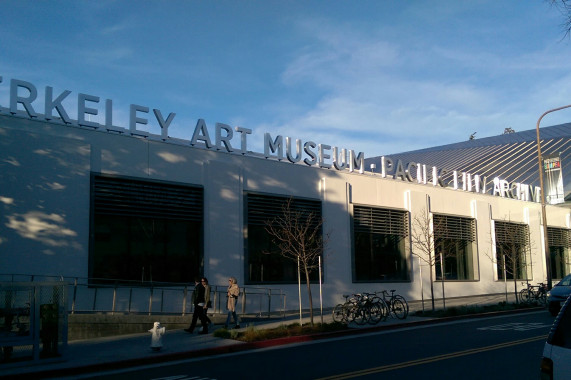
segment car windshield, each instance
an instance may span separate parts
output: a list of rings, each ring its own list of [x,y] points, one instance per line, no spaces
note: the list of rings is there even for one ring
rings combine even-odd
[[[568,275],[562,279],[557,285],[558,286],[571,286],[571,275]]]

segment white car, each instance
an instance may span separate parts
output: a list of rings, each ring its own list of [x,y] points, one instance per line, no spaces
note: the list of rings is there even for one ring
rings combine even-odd
[[[545,380],[552,380],[571,379],[571,297],[568,297],[561,309],[554,322],[544,347],[543,356],[541,362],[541,366],[540,379]]]

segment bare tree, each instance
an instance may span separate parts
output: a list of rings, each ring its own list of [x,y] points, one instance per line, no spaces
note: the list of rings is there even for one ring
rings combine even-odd
[[[310,275],[313,270],[318,269],[319,261],[319,257],[322,256],[328,241],[329,235],[323,233],[322,229],[324,220],[313,212],[309,212],[300,208],[294,207],[291,197],[282,208],[282,214],[270,221],[266,222],[266,230],[271,237],[273,242],[277,247],[281,256],[299,263],[301,271],[304,274],[307,287],[310,313],[310,324],[314,326],[313,306],[310,282]]]
[[[430,280],[431,300],[432,310],[435,311],[434,288],[434,275],[437,265],[440,265],[442,288],[444,307],[445,309],[445,299],[444,286],[445,278],[444,263],[446,258],[452,255],[449,244],[446,239],[438,238],[444,234],[446,227],[443,223],[439,223],[433,226],[433,219],[430,213],[425,209],[423,209],[413,218],[411,235],[412,247],[412,254],[418,257],[430,267]],[[435,247],[438,245],[438,253]]]
[[[562,23],[562,27],[565,33],[565,37],[569,36],[571,32],[571,0],[547,0],[550,4],[556,8],[561,12],[565,19],[566,20]]]
[[[514,295],[517,303],[519,301],[518,296],[517,281],[528,281],[528,268],[532,263],[531,258],[532,242],[531,242],[529,229],[527,225],[505,221],[495,221],[495,234],[496,250],[495,255],[485,253],[497,267],[498,273],[498,278],[502,278],[506,281],[511,278],[514,286]],[[507,286],[506,288],[506,301],[507,299]]]

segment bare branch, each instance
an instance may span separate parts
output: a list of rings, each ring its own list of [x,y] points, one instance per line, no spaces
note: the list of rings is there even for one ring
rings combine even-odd
[[[305,275],[310,305],[310,310],[311,324],[313,324],[313,307],[311,294],[310,277],[310,273],[319,267],[319,257],[322,257],[329,238],[329,234],[324,234],[322,230],[324,219],[312,212],[295,207],[291,198],[282,206],[282,213],[271,221],[267,221],[265,228],[271,238],[273,243],[278,247],[278,253],[283,257],[300,263],[300,269]]]
[[[571,0],[547,0],[551,5],[559,10],[566,20],[561,24],[564,33],[564,38],[571,35]]]

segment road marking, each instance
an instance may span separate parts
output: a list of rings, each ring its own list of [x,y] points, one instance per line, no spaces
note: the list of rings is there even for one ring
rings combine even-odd
[[[510,323],[506,324],[496,325],[478,328],[476,329],[479,330],[505,331],[511,330],[518,331],[525,331],[542,328],[548,327],[552,326],[550,324],[540,323]]]
[[[337,380],[348,379],[361,376],[374,374],[418,365],[470,355],[478,353],[500,349],[508,347],[537,341],[546,339],[547,335],[543,335],[530,338],[514,341],[502,343],[495,345],[472,349],[420,359],[399,363],[392,364],[388,365],[341,374],[317,379],[318,380]]]

